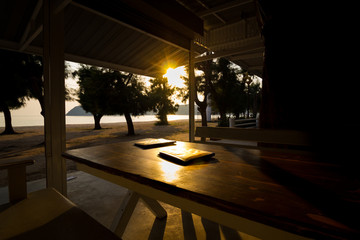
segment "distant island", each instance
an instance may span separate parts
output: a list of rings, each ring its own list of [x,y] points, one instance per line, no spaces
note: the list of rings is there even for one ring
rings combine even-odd
[[[66,116],[92,116],[92,114],[87,112],[80,106],[77,106],[71,109],[71,110],[67,112]],[[179,105],[179,108],[177,112],[176,111],[176,115],[188,115],[189,113],[189,105]],[[155,115],[155,113],[151,111],[146,113],[144,114],[146,115]],[[197,111],[196,111],[195,115],[199,115],[201,114]],[[196,110],[196,107],[195,108]]]
[[[68,116],[92,116],[92,114],[88,112],[86,112],[81,106],[77,106],[73,108],[65,115]]]

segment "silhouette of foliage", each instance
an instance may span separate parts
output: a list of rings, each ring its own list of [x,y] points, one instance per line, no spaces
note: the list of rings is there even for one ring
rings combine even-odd
[[[5,131],[1,134],[14,134],[15,132],[12,126],[11,119],[11,109],[17,109],[23,106],[28,95],[28,92],[25,86],[27,85],[22,75],[24,69],[23,66],[23,61],[26,55],[19,53],[0,50],[0,69],[1,73],[0,82],[1,85],[0,90],[0,112],[3,112],[5,120]]]
[[[149,101],[144,86],[135,75],[107,69],[83,65],[79,69],[72,74],[79,77],[78,84],[79,84],[78,97],[78,101],[82,106],[85,111],[93,114],[95,123],[94,129],[101,129],[100,120],[105,115],[113,115],[117,114],[124,115],[127,122],[128,130],[128,135],[134,135],[135,133],[131,115],[135,116],[144,114],[149,108]]]
[[[161,77],[163,78],[159,78],[151,79],[150,82],[151,83],[149,97],[150,95],[152,110],[158,114],[156,116],[159,120],[158,125],[168,125],[167,115],[170,114],[175,114],[178,109],[179,105],[174,102],[171,98],[175,92],[176,88],[174,87],[169,86],[167,78]]]

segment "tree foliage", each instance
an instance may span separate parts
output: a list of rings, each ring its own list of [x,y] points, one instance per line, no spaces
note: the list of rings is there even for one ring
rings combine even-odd
[[[112,114],[117,114],[124,115],[127,123],[128,129],[128,135],[134,135],[135,133],[131,115],[136,116],[146,114],[144,113],[150,109],[149,98],[145,89],[144,83],[135,75],[130,73],[126,73],[110,70],[105,71],[105,78],[110,80],[112,85],[112,89],[109,96],[110,104],[110,110]]]
[[[25,105],[26,99],[33,98],[38,100],[41,107],[41,115],[45,116],[44,91],[43,64],[42,57],[33,55],[2,50],[0,52],[0,67],[2,71],[0,97],[1,98],[0,109],[4,114],[5,118],[5,129],[4,133],[14,133],[11,122],[11,115],[10,110],[19,108]],[[70,90],[66,88],[65,96],[66,100],[71,100]],[[65,64],[65,76],[67,76],[68,69]]]
[[[79,77],[78,101],[82,106],[84,110],[93,114],[95,123],[94,129],[101,129],[100,120],[105,115],[113,115],[117,114],[124,115],[126,119],[128,128],[128,135],[135,135],[134,127],[132,122],[131,115],[135,116],[144,114],[149,108],[149,101],[143,83],[135,75],[107,69],[90,66],[82,65],[79,69],[72,74]]]
[[[79,88],[77,93],[78,97],[78,101],[86,112],[89,112],[93,115],[95,124],[94,129],[101,129],[100,121],[102,117],[106,114],[111,114],[108,95],[111,91],[111,84],[110,80],[105,78],[102,69],[97,67],[90,66],[82,65],[78,70],[73,72],[73,77],[77,76]]]
[[[227,114],[233,113],[237,118],[248,110],[256,115],[258,109],[260,98],[260,83],[251,83],[248,87],[246,83],[249,79],[252,80],[253,76],[249,75],[247,71],[234,68],[228,60],[221,58],[214,61],[215,60],[210,60],[198,63],[195,66],[196,69],[202,71],[201,75],[195,77],[195,90],[197,94],[195,96],[195,102],[202,117],[202,126],[207,126],[206,115],[206,108],[208,104],[208,100],[210,97],[212,108],[219,112],[220,118],[219,126],[228,126]],[[186,89],[182,89],[181,94],[184,102],[188,99],[189,79],[183,76],[186,84]],[[203,97],[202,102],[199,98],[199,95]]]
[[[230,67],[230,62],[223,58],[219,58],[217,62],[216,73],[215,77],[210,86],[210,90],[212,99],[213,106],[219,111],[220,116],[220,120],[219,125],[222,126],[227,126],[228,122],[226,114],[232,112],[235,103],[241,101],[240,97],[242,88],[238,80],[237,75],[234,69]]]
[[[160,121],[156,124],[163,125],[168,125],[167,114],[175,114],[178,109],[179,105],[174,102],[171,98],[175,92],[177,88],[169,86],[167,78],[161,77],[163,78],[159,78],[151,79],[150,82],[151,83],[149,96],[151,101],[152,110],[157,113],[157,117]]]
[[[1,134],[11,134],[15,133],[12,126],[11,120],[11,116],[10,109],[17,109],[23,106],[28,95],[28,92],[26,87],[27,83],[24,81],[23,74],[24,70],[23,63],[25,56],[24,54],[0,50],[0,67],[1,75],[0,80],[1,84],[0,91],[0,112],[4,112],[5,124],[5,131]]]

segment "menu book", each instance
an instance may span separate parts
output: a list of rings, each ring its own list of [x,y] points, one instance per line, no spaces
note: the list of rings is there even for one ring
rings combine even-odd
[[[147,139],[142,139],[134,144],[136,146],[143,148],[152,148],[165,146],[172,145],[173,145],[177,142],[174,140],[169,140],[161,138],[156,139],[150,138],[145,138]]]
[[[162,157],[166,159],[173,160],[182,164],[187,164],[194,160],[201,159],[207,159],[212,157],[215,156],[215,153],[201,150],[188,148],[188,149],[184,148],[174,147],[170,147],[160,151],[159,154]]]

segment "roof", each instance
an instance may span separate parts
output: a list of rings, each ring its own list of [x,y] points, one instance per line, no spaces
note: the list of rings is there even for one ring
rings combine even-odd
[[[64,10],[65,28],[65,60],[106,67],[118,70],[131,72],[142,75],[155,76],[170,66],[174,67],[188,64],[190,44],[193,38],[196,44],[194,49],[197,62],[217,57],[224,57],[255,74],[261,76],[262,68],[262,58],[264,47],[256,17],[256,5],[254,1],[246,0],[169,0],[165,1],[157,0],[148,1],[142,0],[107,0],[97,1],[75,0],[62,0],[54,11]],[[43,0],[14,0],[1,2],[0,7],[1,24],[0,29],[0,48],[42,55],[43,36],[42,13]],[[204,56],[204,52],[212,52],[211,56]]]

